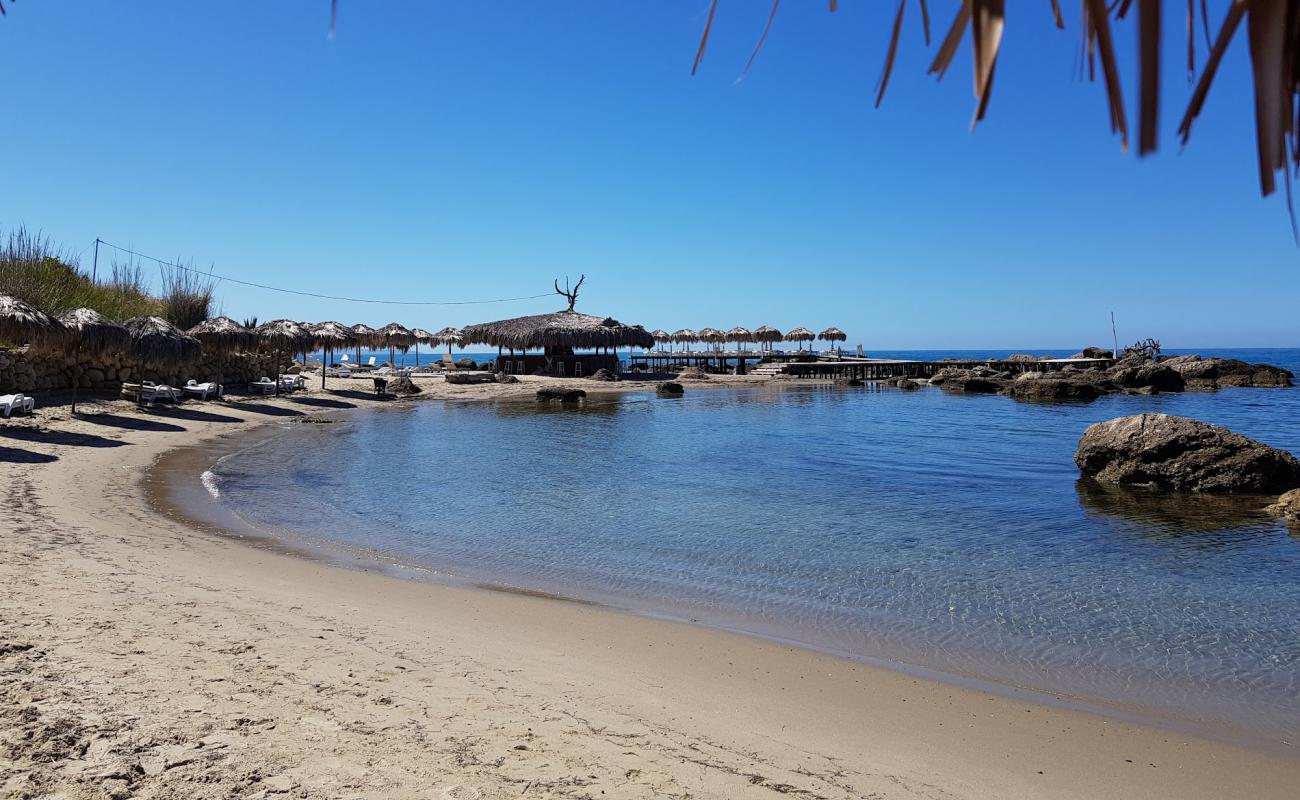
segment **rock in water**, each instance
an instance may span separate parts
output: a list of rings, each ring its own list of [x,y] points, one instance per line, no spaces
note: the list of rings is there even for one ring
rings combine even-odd
[[[565,387],[548,387],[537,390],[536,396],[540,400],[557,400],[561,402],[576,402],[581,399],[586,397],[586,392],[581,389],[576,389]]]
[[[1295,489],[1285,493],[1279,497],[1277,502],[1267,507],[1266,511],[1281,517],[1289,522],[1300,523],[1300,489]]]
[[[681,383],[673,381],[667,381],[658,384],[656,390],[658,393],[668,395],[680,395],[684,394],[684,388]]]
[[[412,381],[408,378],[404,377],[397,377],[388,380],[385,389],[386,393],[397,395],[413,395],[421,393],[422,390]]]
[[[914,380],[907,378],[899,378],[895,385],[900,389],[909,391],[914,390],[918,390],[921,388],[921,384]]]
[[[938,385],[947,390],[975,393],[996,393],[1007,385],[1011,379],[1009,375],[984,367],[969,369],[947,367],[938,371],[930,379],[931,384]]]
[[[1131,355],[1119,361],[1106,372],[1107,377],[1118,387],[1132,389],[1149,387],[1160,392],[1180,392],[1185,389],[1184,377],[1176,370],[1164,363],[1151,361],[1140,355]]]
[[[1212,389],[1226,387],[1288,387],[1292,385],[1293,374],[1288,370],[1265,364],[1250,364],[1236,359],[1204,358],[1198,355],[1186,355],[1167,359],[1159,363],[1178,372],[1190,389]]]
[[[1103,482],[1178,491],[1208,492],[1273,493],[1300,487],[1300,461],[1290,454],[1219,427],[1188,418],[1159,414],[1141,414],[1095,424],[1084,432],[1075,455],[1075,461],[1082,473]]]

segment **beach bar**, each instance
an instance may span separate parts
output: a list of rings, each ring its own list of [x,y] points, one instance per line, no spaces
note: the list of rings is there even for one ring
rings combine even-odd
[[[495,364],[496,371],[511,374],[542,374],[561,377],[588,377],[603,368],[618,373],[619,361],[617,349],[621,347],[651,348],[654,343],[653,336],[640,325],[627,325],[611,318],[588,315],[569,310],[546,314],[527,316],[467,326],[460,332],[463,345],[479,344],[494,345],[499,349]]]

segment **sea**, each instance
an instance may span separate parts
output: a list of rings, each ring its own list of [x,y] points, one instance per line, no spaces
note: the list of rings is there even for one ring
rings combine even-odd
[[[1146,396],[1107,396],[1090,403],[1026,403],[999,396],[792,381],[729,388],[688,388],[679,399],[640,390],[564,408],[530,401],[424,402],[350,411],[334,425],[291,425],[234,442],[203,473],[209,501],[250,528],[278,540],[333,544],[419,579],[519,588],[608,605],[620,610],[737,631],[875,663],[1211,735],[1300,748],[1300,532],[1261,511],[1270,498],[1171,495],[1101,486],[1080,476],[1072,458],[1080,436],[1094,422],[1155,411],[1200,419],[1300,454],[1300,389],[1239,389]],[[1199,349],[1199,353],[1280,365],[1300,374],[1300,349]],[[1011,351],[895,351],[871,356],[924,359],[1005,357]]]

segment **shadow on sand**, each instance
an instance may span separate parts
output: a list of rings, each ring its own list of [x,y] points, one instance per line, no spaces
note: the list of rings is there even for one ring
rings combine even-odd
[[[58,460],[57,456],[49,454],[37,453],[17,448],[0,446],[0,463],[21,463],[32,464],[49,463]]]
[[[22,441],[36,442],[44,444],[61,445],[80,447],[121,447],[128,443],[121,441],[92,434],[34,428],[0,427],[0,435]]]
[[[336,409],[355,408],[357,404],[349,402],[325,397],[304,397],[294,399],[295,404],[323,408],[332,408]],[[331,394],[341,394],[336,391]]]
[[[225,407],[245,412],[262,414],[270,416],[290,417],[303,416],[304,412],[294,409],[277,406],[259,404],[245,401],[239,402],[227,399],[225,403]]]
[[[189,408],[170,406],[149,409],[149,413],[159,416],[202,422],[213,422],[234,423],[241,422],[241,418]]]
[[[140,417],[122,416],[112,414],[100,413],[79,414],[75,418],[80,421],[92,424],[131,430],[155,432],[182,432],[187,429],[181,426]]]

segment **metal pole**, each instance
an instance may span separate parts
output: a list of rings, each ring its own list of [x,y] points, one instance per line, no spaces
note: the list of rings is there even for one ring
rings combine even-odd
[[[94,253],[94,260],[92,270],[92,282],[97,282],[97,265],[100,240],[97,236],[94,244],[95,248]]]

